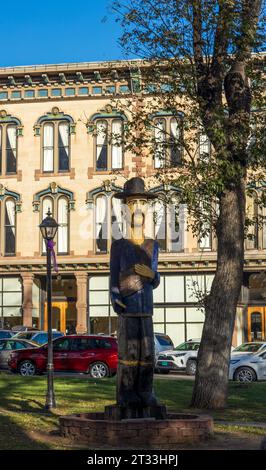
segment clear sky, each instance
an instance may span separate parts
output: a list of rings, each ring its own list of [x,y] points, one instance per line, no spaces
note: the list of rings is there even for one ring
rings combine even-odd
[[[126,58],[117,43],[121,30],[119,24],[115,22],[115,18],[110,12],[111,0],[38,0],[27,0],[23,2],[19,0],[1,1],[0,24],[1,39],[0,58],[0,66],[47,64],[69,62],[113,60]]]

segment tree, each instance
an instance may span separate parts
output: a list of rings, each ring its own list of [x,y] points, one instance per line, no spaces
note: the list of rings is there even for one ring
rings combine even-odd
[[[112,5],[124,30],[120,43],[125,50],[144,59],[142,65],[132,62],[132,68],[141,67],[142,83],[134,82],[134,100],[122,101],[116,106],[126,107],[131,116],[127,131],[126,142],[127,148],[139,155],[154,152],[154,148],[164,156],[167,145],[176,146],[177,152],[182,144],[184,153],[179,171],[173,172],[171,162],[159,171],[158,178],[170,180],[182,190],[182,202],[186,204],[191,218],[192,229],[198,237],[213,228],[217,239],[217,267],[211,291],[204,300],[205,308],[205,319],[191,406],[199,408],[220,408],[226,405],[228,381],[228,371],[236,309],[242,282],[244,258],[244,240],[248,225],[253,223],[246,216],[246,193],[249,187],[259,187],[265,167],[264,112],[252,113],[253,109],[262,110],[265,103],[263,96],[263,64],[264,54],[260,54],[264,45],[264,19],[265,5],[263,0],[117,0]],[[159,109],[165,109],[174,116],[182,128],[178,136],[162,137],[162,130],[154,117]],[[198,158],[198,130],[200,126],[212,145],[212,154],[207,158]],[[150,130],[157,127],[156,138]],[[259,204],[264,204],[263,195]]]

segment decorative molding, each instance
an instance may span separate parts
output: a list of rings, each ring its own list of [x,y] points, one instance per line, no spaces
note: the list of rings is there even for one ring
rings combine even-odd
[[[115,192],[122,192],[123,188],[119,187],[114,184],[109,180],[105,180],[104,182],[103,180],[102,186],[94,188],[94,189],[88,192],[87,191],[86,199],[86,203],[89,210],[93,207],[94,200],[97,195],[101,194],[101,193],[106,195],[107,196],[111,196]]]
[[[0,124],[4,123],[11,124],[16,124],[17,128],[17,135],[18,137],[23,136],[23,126],[20,120],[10,114],[9,115],[5,109],[1,109],[3,110],[0,110]]]
[[[18,213],[22,212],[21,207],[22,209],[22,202],[20,194],[14,191],[11,191],[6,188],[3,184],[0,184],[0,201],[3,201],[5,198],[10,197],[14,199],[15,201],[15,209],[16,213]]]
[[[57,173],[51,172],[43,172],[39,169],[36,169],[35,172],[35,176],[34,174],[35,181],[39,181],[41,179],[39,178],[48,177],[54,177],[56,178],[64,176],[64,177],[69,175],[70,179],[75,179],[75,168],[71,168],[69,172],[61,172]]]
[[[53,107],[51,111],[44,115],[38,118],[37,122],[34,126],[34,135],[36,136],[40,136],[41,134],[41,127],[44,122],[49,121],[61,120],[68,121],[70,125],[70,134],[75,134],[76,132],[76,124],[73,119],[70,115],[66,114],[62,111],[60,111],[58,107]]]
[[[111,104],[107,104],[104,109],[102,109],[98,112],[92,115],[88,120],[86,125],[88,134],[92,134],[94,132],[95,128],[95,121],[98,119],[113,119],[118,118],[123,120],[124,124],[125,126],[125,124],[128,120],[125,114],[116,110],[117,109],[113,108]]]
[[[46,196],[49,195],[57,195],[57,194],[66,196],[68,198],[69,202],[69,210],[75,210],[75,206],[74,193],[71,191],[63,188],[59,186],[56,182],[51,182],[53,183],[50,183],[49,187],[45,189],[40,191],[34,195],[34,199],[32,204],[33,206],[33,210],[34,212],[38,212],[40,211],[40,207],[41,199]]]

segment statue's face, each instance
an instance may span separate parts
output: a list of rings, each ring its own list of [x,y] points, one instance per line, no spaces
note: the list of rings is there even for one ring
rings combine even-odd
[[[140,227],[144,225],[147,206],[147,199],[145,198],[138,198],[134,196],[130,197],[126,199],[126,204],[129,210],[129,214],[128,215],[130,219],[131,227]]]

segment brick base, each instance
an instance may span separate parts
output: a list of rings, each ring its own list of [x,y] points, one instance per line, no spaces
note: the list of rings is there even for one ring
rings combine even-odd
[[[202,440],[210,437],[213,433],[213,421],[211,417],[205,416],[178,414],[168,414],[166,419],[162,420],[157,420],[153,418],[131,419],[126,419],[119,421],[104,420],[104,413],[84,413],[73,415],[60,417],[60,431],[62,436],[74,439],[80,443],[94,446],[129,447],[155,447]]]

